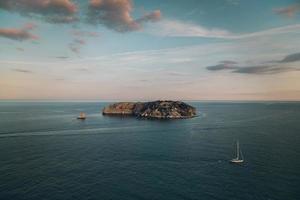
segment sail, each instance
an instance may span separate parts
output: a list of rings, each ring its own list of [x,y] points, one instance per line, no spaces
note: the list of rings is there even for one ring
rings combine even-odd
[[[240,148],[239,141],[237,141],[237,158],[235,159],[239,160],[243,160],[243,156],[242,152]]]
[[[81,112],[77,118],[78,119],[85,119],[86,117],[85,113]]]
[[[232,163],[240,163],[244,162],[243,157],[243,155],[239,145],[239,141],[237,139],[236,146],[236,157],[229,161]]]
[[[241,150],[240,149],[241,160],[244,160],[244,158]]]

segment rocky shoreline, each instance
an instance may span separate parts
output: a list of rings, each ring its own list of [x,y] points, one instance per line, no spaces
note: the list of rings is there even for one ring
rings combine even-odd
[[[180,101],[153,101],[151,102],[122,102],[111,104],[103,109],[103,115],[114,115],[135,116],[141,118],[165,119],[180,119],[191,118],[196,116],[196,109],[192,106]]]

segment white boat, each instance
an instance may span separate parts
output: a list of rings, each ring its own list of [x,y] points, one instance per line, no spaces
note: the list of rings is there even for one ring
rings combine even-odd
[[[238,163],[236,164],[240,163],[243,163],[244,161],[242,151],[240,149],[239,145],[239,141],[237,141],[236,144],[236,158],[234,158],[231,160],[229,161],[232,163]]]
[[[79,116],[78,115],[77,119],[84,120],[86,119],[86,117],[85,113],[81,112]]]

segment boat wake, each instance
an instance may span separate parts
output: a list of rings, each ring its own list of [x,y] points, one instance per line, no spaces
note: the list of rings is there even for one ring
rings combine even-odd
[[[18,137],[37,136],[47,136],[58,135],[62,136],[67,135],[76,135],[85,134],[83,135],[91,134],[106,133],[110,133],[119,132],[123,130],[133,130],[138,128],[142,128],[139,126],[130,126],[126,127],[115,127],[107,128],[109,127],[95,128],[78,129],[60,130],[41,131],[29,132],[20,132],[8,133],[0,134],[0,138],[13,137]]]

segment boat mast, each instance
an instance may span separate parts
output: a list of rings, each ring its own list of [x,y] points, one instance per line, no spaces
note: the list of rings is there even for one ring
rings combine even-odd
[[[237,159],[239,159],[239,141],[237,139]]]

